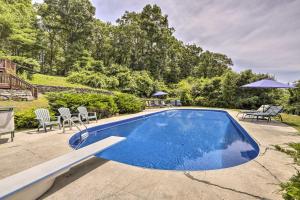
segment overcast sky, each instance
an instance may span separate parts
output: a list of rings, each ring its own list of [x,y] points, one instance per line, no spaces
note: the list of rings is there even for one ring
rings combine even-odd
[[[300,0],[204,0],[102,0],[91,0],[96,8],[96,17],[105,21],[113,22],[127,11],[141,11],[146,4],[158,4],[162,9],[163,13],[168,15],[170,25],[175,28],[175,35],[180,39],[187,43],[195,43],[208,50],[223,53],[227,55],[233,59],[234,65],[233,69],[239,71],[247,69],[251,69],[256,72],[268,73],[276,76],[277,80],[285,82],[289,82],[300,79]]]

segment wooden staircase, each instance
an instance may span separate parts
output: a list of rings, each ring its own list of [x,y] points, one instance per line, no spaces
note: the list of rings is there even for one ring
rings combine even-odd
[[[36,87],[25,81],[16,76],[16,66],[13,62],[6,60],[0,60],[0,89],[20,90],[29,90],[34,98],[36,99],[38,96],[38,91]]]

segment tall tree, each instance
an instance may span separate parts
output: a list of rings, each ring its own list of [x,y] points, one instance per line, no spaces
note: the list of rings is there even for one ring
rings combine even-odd
[[[233,65],[232,60],[225,55],[224,54],[209,52],[211,51],[206,51],[200,55],[200,61],[198,65],[195,69],[194,71],[194,75],[200,77],[209,78],[217,76],[220,76],[230,69],[230,65],[231,67]]]
[[[2,56],[11,56],[12,60],[14,58],[19,61],[24,60],[27,58],[35,58],[35,55],[30,54],[32,49],[36,48],[36,37],[37,35],[35,27],[36,21],[36,15],[30,0],[18,0],[12,1],[4,0],[0,0],[0,36]]]
[[[92,31],[95,12],[95,8],[94,8],[89,0],[45,0],[43,4],[40,7],[39,12],[42,18],[42,22],[45,28],[48,33],[49,47],[49,61],[48,65],[53,65],[57,58],[57,53],[59,50],[58,46],[63,50],[64,56],[61,63],[62,67],[58,69],[58,73],[64,75],[69,72],[76,61],[76,58],[81,56],[84,51],[88,47],[91,42],[90,40]]]

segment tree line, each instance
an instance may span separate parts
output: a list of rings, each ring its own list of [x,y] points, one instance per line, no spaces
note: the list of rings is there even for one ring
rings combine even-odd
[[[291,91],[280,95],[276,92],[267,90],[263,92],[239,89],[241,85],[264,78],[275,78],[265,74],[256,74],[248,70],[240,73],[234,72],[231,68],[233,62],[229,57],[223,54],[202,49],[198,44],[186,44],[174,36],[175,29],[169,25],[168,18],[157,5],[147,5],[139,12],[126,12],[113,24],[104,22],[95,17],[95,8],[89,0],[45,0],[40,4],[32,4],[31,0],[0,0],[0,58],[9,58],[24,67],[17,69],[21,74],[23,70],[28,73],[37,72],[44,74],[67,76],[69,81],[79,83],[98,88],[117,90],[135,94],[142,97],[149,97],[155,90],[163,90],[169,92],[171,96],[180,96],[186,105],[191,104],[211,106],[238,107],[242,108],[256,107],[263,103],[275,103],[282,100],[281,95],[291,102],[297,102],[300,92]]]
[[[110,66],[114,64],[125,66],[134,71],[147,71],[154,79],[170,83],[176,83],[180,80],[192,76],[212,77],[221,75],[229,69],[232,64],[232,60],[223,54],[206,51],[194,44],[185,44],[173,36],[175,29],[169,26],[167,15],[163,14],[159,6],[155,5],[146,5],[141,12],[126,12],[113,24],[107,23],[95,18],[95,9],[89,0],[46,0],[41,4],[32,5],[31,0],[1,0],[1,44],[1,55],[10,57],[16,61],[40,71],[41,73],[66,76],[72,72],[86,68],[84,61],[88,58],[93,66],[102,61],[105,66]]]

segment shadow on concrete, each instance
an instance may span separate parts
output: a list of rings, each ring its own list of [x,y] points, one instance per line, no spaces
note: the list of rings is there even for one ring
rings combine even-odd
[[[276,126],[281,127],[289,127],[288,125],[282,122],[277,121],[273,120],[268,122],[267,120],[260,120],[262,119],[258,120],[249,118],[244,118],[246,119],[240,119],[237,121],[244,122],[260,125]]]
[[[61,132],[57,133],[60,134],[66,134],[64,133],[62,131],[63,130],[55,129],[51,129],[53,130],[47,129],[47,132],[46,132],[42,129],[41,128],[38,132],[37,129],[32,129],[30,130],[23,131],[24,133],[33,135],[34,134],[40,135],[41,134],[46,134],[51,133],[55,131],[61,131]]]
[[[7,138],[0,138],[0,144],[4,144],[9,142],[8,141],[11,139]]]
[[[104,164],[109,161],[100,158],[94,157],[72,168],[67,172],[57,177],[52,187],[43,195],[38,199],[44,199],[68,185],[75,181],[81,177],[95,169]]]

